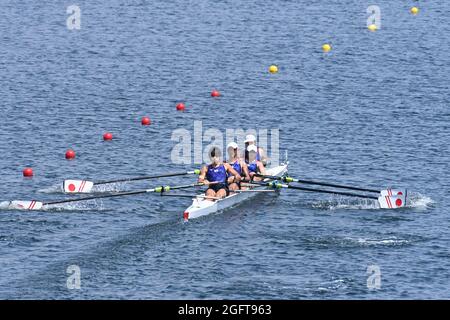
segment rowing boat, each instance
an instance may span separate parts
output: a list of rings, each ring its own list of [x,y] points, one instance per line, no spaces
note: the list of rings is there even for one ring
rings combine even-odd
[[[251,190],[256,192],[245,192],[233,193],[226,197],[222,199],[214,201],[207,200],[203,197],[197,197],[193,198],[192,204],[184,211],[183,216],[184,220],[194,219],[233,207],[240,204],[240,203],[257,195],[259,191],[269,189],[271,188],[267,186],[256,186],[251,188]],[[275,176],[280,177],[287,174],[288,168],[288,163],[265,170],[269,176]],[[263,180],[267,181],[270,179],[265,179]]]
[[[253,181],[250,185],[249,189],[243,190],[238,190],[223,199],[213,199],[217,201],[207,200],[205,196],[196,195],[170,194],[169,196],[188,197],[193,199],[192,205],[185,210],[183,216],[185,220],[193,219],[230,208],[237,205],[261,192],[275,192],[281,189],[286,189],[346,196],[375,200],[381,209],[393,209],[405,207],[407,203],[407,189],[387,189],[381,190],[365,188],[327,182],[314,181],[295,178],[287,176],[288,166],[287,160],[286,163],[266,170],[268,175],[261,176],[265,181]],[[204,186],[204,183],[193,183],[193,184],[173,186],[164,186],[143,190],[129,191],[60,200],[51,202],[14,200],[9,202],[8,208],[12,209],[29,210],[40,210],[44,207],[52,205],[99,199],[135,195],[147,193],[158,193],[162,195],[169,195],[166,193],[172,190],[185,189]],[[97,182],[97,184],[104,184],[119,181],[129,181],[151,179],[162,177],[168,177],[192,174],[198,174],[199,170],[165,174],[154,176],[150,176],[131,178],[124,180],[112,180],[105,182]],[[363,193],[358,193],[327,189],[310,188],[300,185],[296,186],[288,183],[295,182],[301,184],[307,184],[324,186],[336,189],[345,189],[365,192]],[[366,193],[377,193],[371,195]]]

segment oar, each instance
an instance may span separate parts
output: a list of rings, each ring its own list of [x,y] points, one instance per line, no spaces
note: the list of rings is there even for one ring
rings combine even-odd
[[[90,193],[94,185],[101,185],[114,183],[125,182],[154,179],[166,177],[170,177],[186,175],[193,174],[199,174],[201,170],[195,169],[197,170],[190,171],[171,173],[157,175],[145,176],[126,178],[111,180],[98,181],[78,180],[65,180],[63,183],[63,189],[65,193]]]
[[[286,177],[272,176],[258,174],[255,176],[258,176],[275,180],[280,180],[287,183],[294,182],[306,184],[325,186],[350,190],[368,192],[374,193],[378,193],[383,196],[387,196],[398,195],[406,194],[406,189],[401,190],[393,189],[378,190],[374,189],[357,187],[345,185],[317,181],[298,179],[290,177]]]
[[[223,198],[217,197],[208,196],[201,194],[174,194],[162,193],[161,196],[168,197],[166,196],[175,197],[181,197],[194,199],[197,198],[201,198],[217,200],[221,199]]]
[[[253,181],[252,183],[255,184],[265,185],[275,189],[286,188],[304,191],[306,191],[324,193],[349,196],[364,198],[371,199],[378,199],[378,197],[374,196],[360,194],[356,194],[348,192],[334,191],[330,190],[318,189],[303,187],[295,186],[287,184],[283,184],[274,182],[261,182],[261,183]]]
[[[383,196],[379,196],[379,197],[361,194],[356,194],[348,192],[335,191],[329,190],[308,188],[304,187],[300,187],[287,184],[283,184],[275,182],[257,182],[253,181],[252,183],[257,184],[264,185],[275,189],[286,188],[297,190],[330,194],[341,195],[369,199],[377,200],[381,208],[388,208],[390,209],[404,207],[406,204],[406,200],[407,194],[401,195]]]
[[[406,190],[404,196],[403,194],[395,195],[381,195],[377,197],[376,196],[372,196],[360,194],[355,194],[348,192],[332,191],[330,190],[316,189],[294,186],[286,184],[287,185],[279,184],[275,184],[277,188],[287,188],[306,191],[325,193],[354,197],[377,200],[381,208],[388,209],[393,209],[403,207],[406,205],[406,201],[407,195]]]
[[[247,189],[245,190],[230,190],[230,193],[237,192],[235,193],[250,192],[275,192],[275,190],[259,190]]]
[[[204,183],[195,183],[193,184],[184,185],[176,186],[163,186],[150,189],[133,191],[123,192],[93,196],[76,198],[50,202],[28,201],[15,200],[10,202],[9,207],[11,209],[34,210],[40,210],[44,206],[76,202],[106,198],[118,197],[123,196],[134,195],[148,193],[160,193],[162,194],[171,190],[182,189],[200,186],[204,186]]]

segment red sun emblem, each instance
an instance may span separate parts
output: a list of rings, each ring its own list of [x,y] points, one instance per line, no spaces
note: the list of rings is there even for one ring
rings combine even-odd
[[[74,192],[76,188],[74,184],[69,184],[68,188],[70,192]]]
[[[402,201],[401,199],[396,199],[396,203],[395,201],[397,207],[401,207],[403,202]]]

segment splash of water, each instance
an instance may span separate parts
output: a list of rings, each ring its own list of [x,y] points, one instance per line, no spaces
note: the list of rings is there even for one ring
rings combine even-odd
[[[60,184],[56,184],[45,188],[40,189],[36,192],[40,193],[53,194],[58,193],[62,193],[63,191],[62,185]]]
[[[75,202],[59,204],[54,205],[44,206],[43,209],[49,211],[103,211],[106,209],[105,208],[102,201],[98,200],[88,200],[90,201]]]
[[[341,198],[337,199],[324,201],[321,201],[313,203],[313,208],[322,209],[332,210],[345,209],[363,209],[370,210],[379,209],[380,207],[376,200],[368,199],[358,199]]]
[[[427,196],[423,195],[419,193],[410,193],[408,200],[407,207],[417,208],[422,209],[426,209],[432,207],[435,202],[434,201],[434,200]]]
[[[89,201],[78,202],[58,204],[52,205],[45,205],[38,211],[103,211],[107,209],[104,206],[102,201],[89,200]],[[2,201],[0,204],[0,210],[9,210],[28,211],[23,209],[11,208],[10,205],[10,201]]]
[[[4,210],[9,209],[9,206],[10,202],[8,201],[4,201],[0,202],[0,210]]]
[[[331,199],[333,200],[319,201],[312,204],[312,208],[332,210],[345,209],[356,209],[373,210],[380,209],[380,206],[377,200],[367,199],[341,198]],[[435,202],[429,197],[416,192],[410,192],[407,199],[406,208],[419,208],[426,209],[432,206],[432,204]]]
[[[411,243],[412,242],[406,239],[400,239],[396,237],[389,237],[391,238],[383,239],[367,239],[361,238],[355,239],[347,238],[346,240],[350,241],[351,242],[356,242],[356,244],[363,246],[399,246],[406,245]]]
[[[112,192],[119,192],[124,191],[125,187],[127,183],[122,182],[120,183],[115,183],[99,185],[94,185],[94,186],[91,191],[93,193]]]

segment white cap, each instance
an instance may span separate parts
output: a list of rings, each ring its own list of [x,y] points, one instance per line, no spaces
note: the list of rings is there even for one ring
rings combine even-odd
[[[250,134],[251,135],[247,135],[245,139],[244,143],[251,142],[256,142],[256,138],[255,136]]]
[[[247,151],[251,152],[252,151],[257,152],[257,147],[255,145],[251,145],[247,147]]]
[[[238,147],[237,143],[233,142],[231,142],[227,145],[227,149],[230,148],[237,149]]]

